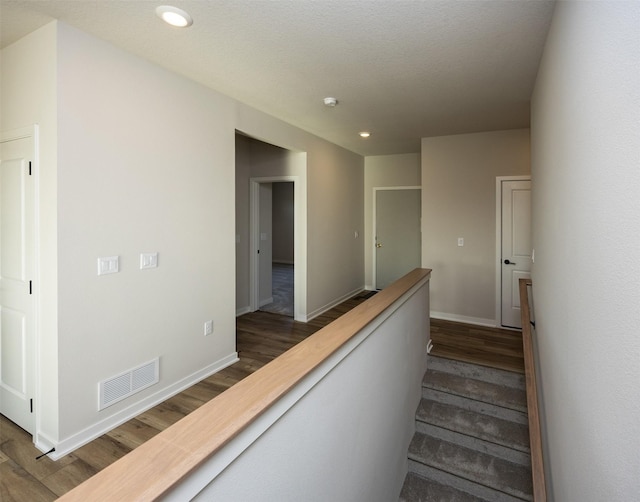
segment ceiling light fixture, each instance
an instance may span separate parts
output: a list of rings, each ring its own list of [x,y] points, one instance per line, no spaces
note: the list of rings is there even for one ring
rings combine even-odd
[[[183,10],[172,6],[164,5],[156,8],[156,14],[167,23],[176,27],[188,27],[193,24],[193,20],[189,14]]]
[[[325,99],[324,97],[324,102],[325,106],[331,107],[335,107],[338,103],[338,101],[336,98],[332,97],[326,97]]]
[[[371,136],[371,133],[366,131],[363,131],[359,133],[360,137],[365,138],[367,138]]]

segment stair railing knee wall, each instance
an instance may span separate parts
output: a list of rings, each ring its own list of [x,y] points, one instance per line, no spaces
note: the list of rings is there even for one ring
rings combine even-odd
[[[532,311],[529,298],[529,290],[532,286],[532,279],[519,279],[519,285],[524,359],[529,429],[534,502],[543,502],[547,500],[540,424],[533,342],[531,326],[536,326],[532,320]]]
[[[343,395],[349,388],[354,396],[366,402],[358,384],[369,379],[379,365],[376,358],[361,356],[358,361],[368,364],[350,386],[336,381],[340,369],[346,366],[347,354],[377,354],[388,346],[399,342],[396,329],[405,322],[402,316],[407,313],[414,316],[396,355],[398,362],[387,360],[388,365],[403,369],[391,375],[380,371],[378,382],[394,392],[387,392],[404,405],[400,413],[393,411],[394,426],[389,427],[388,422],[370,421],[377,434],[383,426],[387,443],[397,446],[396,457],[404,455],[410,440],[410,432],[400,427],[413,417],[417,403],[409,402],[388,379],[393,376],[404,387],[415,386],[415,399],[419,399],[421,379],[426,367],[426,359],[422,355],[426,349],[429,326],[429,269],[415,269],[383,290],[231,387],[172,426],[164,430],[59,499],[64,502],[94,500],[191,500],[191,495],[214,485],[217,474],[223,472],[233,480],[233,466],[237,467],[248,451],[245,442],[269,446],[268,431],[256,430],[267,422],[275,434],[285,432],[287,423],[295,421],[300,431],[309,425],[308,414],[291,412],[288,420],[280,420],[288,410],[301,405],[306,397],[300,397],[304,391],[309,397],[329,380],[332,389],[339,387]],[[346,484],[326,482],[327,477],[341,471],[332,466],[320,476],[319,469],[309,471],[306,461],[295,467],[327,490],[344,489]],[[365,450],[371,443],[368,435],[358,434],[362,421],[350,420],[351,428],[343,428],[342,435],[358,442],[352,450]],[[391,473],[400,488],[405,473],[388,451],[384,456],[385,476],[380,476],[371,486],[387,483],[389,464],[393,462],[397,472]],[[246,474],[251,489],[259,490],[264,501],[264,480],[250,472]],[[326,465],[327,451],[333,448],[330,440],[320,445],[323,455],[315,455],[316,464]],[[354,477],[350,487],[354,492],[361,492],[363,483]],[[325,437],[336,438],[337,428],[324,430]],[[287,470],[281,469],[286,479],[278,479],[292,489]],[[371,416],[384,412],[385,402],[381,401]],[[331,413],[332,417],[342,425],[345,419],[338,413]],[[325,411],[330,404],[322,394],[319,399]],[[363,464],[360,477],[368,476],[367,464]],[[407,360],[414,360],[411,372],[406,372]],[[317,422],[326,418],[321,413],[311,417]],[[306,485],[297,483],[297,491],[309,489]],[[339,460],[346,465],[351,460],[346,456]],[[226,486],[225,476],[221,476],[221,484]],[[384,350],[385,358],[393,351]],[[298,457],[282,456],[293,461]],[[276,455],[268,458],[275,463]],[[243,500],[257,500],[246,496]],[[385,336],[368,336],[373,333]]]

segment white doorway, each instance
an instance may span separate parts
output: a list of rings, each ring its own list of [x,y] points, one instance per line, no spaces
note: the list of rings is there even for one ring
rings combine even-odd
[[[37,128],[28,128],[0,134],[0,413],[33,435],[35,431],[34,401],[36,376],[36,305],[35,294],[36,264],[36,207],[35,158],[37,135]]]
[[[272,194],[271,188],[272,184],[282,182],[293,183],[294,202],[293,206],[294,248],[293,252],[294,272],[293,284],[294,282],[293,316],[295,320],[306,322],[305,280],[306,268],[304,235],[305,235],[303,210],[305,197],[298,176],[275,176],[271,177],[250,177],[250,220],[249,224],[250,274],[249,286],[250,290],[250,311],[257,311],[261,306],[261,298],[266,294],[260,290],[265,288],[265,283],[269,282],[266,288],[271,288],[271,275],[272,245],[270,231],[265,229],[261,207],[261,202],[268,194]]]
[[[374,231],[373,276],[376,289],[383,289],[410,271],[421,266],[421,187],[410,186],[408,187],[374,187],[373,208]]]
[[[496,319],[502,327],[521,329],[519,286],[519,278],[530,278],[532,259],[531,220],[531,180],[529,176],[497,177],[496,182],[496,253],[497,269],[496,282],[497,286],[496,305]]]

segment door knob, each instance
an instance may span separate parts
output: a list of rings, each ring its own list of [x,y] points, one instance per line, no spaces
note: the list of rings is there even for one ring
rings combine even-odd
[[[382,246],[382,244],[380,243],[376,243],[376,248],[381,248]]]
[[[511,262],[509,259],[505,259],[504,262],[504,264],[509,265],[516,265],[516,263],[515,262]]]

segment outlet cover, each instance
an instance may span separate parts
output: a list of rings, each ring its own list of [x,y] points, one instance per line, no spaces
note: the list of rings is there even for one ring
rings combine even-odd
[[[213,320],[209,320],[204,323],[204,335],[207,336],[212,334],[213,332],[214,325]]]

